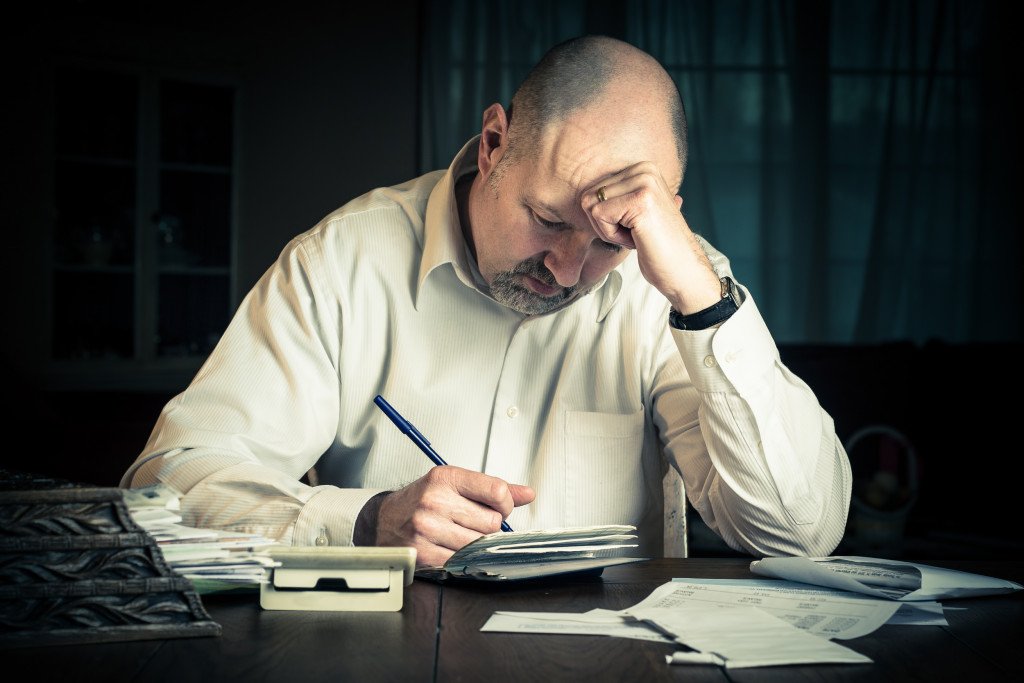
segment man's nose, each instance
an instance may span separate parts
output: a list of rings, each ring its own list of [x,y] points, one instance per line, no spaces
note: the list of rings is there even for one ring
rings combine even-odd
[[[574,233],[572,236],[567,235],[551,248],[544,260],[544,264],[554,276],[559,285],[563,287],[570,287],[578,284],[580,277],[588,253],[591,237]]]

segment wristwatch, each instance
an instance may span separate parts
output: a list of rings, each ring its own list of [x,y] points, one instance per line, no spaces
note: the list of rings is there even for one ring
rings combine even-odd
[[[684,315],[673,309],[670,310],[669,319],[670,324],[673,328],[681,330],[703,330],[724,322],[739,309],[733,294],[733,284],[730,278],[723,276],[720,280],[721,286],[721,300],[709,307],[689,315]]]

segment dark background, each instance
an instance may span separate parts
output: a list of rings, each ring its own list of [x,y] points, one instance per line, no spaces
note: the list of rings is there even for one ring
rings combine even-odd
[[[253,285],[288,240],[349,199],[371,188],[405,181],[419,173],[421,3],[414,0],[352,6],[347,3],[303,2],[271,7],[246,3],[46,2],[4,27],[4,186],[6,214],[5,325],[0,356],[7,377],[6,440],[0,466],[112,487],[142,448],[162,405],[186,385],[198,364],[108,375],[52,363],[50,244],[52,227],[53,139],[52,69],[56,62],[69,58],[227,74],[238,83],[234,304]],[[872,546],[857,545],[853,528],[842,550],[916,558],[1023,555],[1024,547],[1015,520],[1017,485],[1020,342],[957,344],[936,341],[923,344],[904,342],[860,346],[788,344],[779,347],[784,362],[813,387],[844,443],[865,426],[885,425],[903,434],[919,465],[917,485],[907,510],[888,510],[876,520],[895,542]],[[866,480],[893,458],[892,441],[870,441],[852,455],[856,477]],[[694,554],[723,552],[695,523],[691,549]],[[103,101],[84,101],[76,106],[103,107]],[[905,471],[898,483],[908,489]]]

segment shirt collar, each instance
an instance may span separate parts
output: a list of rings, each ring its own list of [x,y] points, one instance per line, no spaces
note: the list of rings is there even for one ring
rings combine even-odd
[[[427,205],[425,221],[425,234],[416,295],[417,307],[427,279],[438,267],[451,264],[459,280],[468,287],[474,288],[488,296],[486,284],[479,272],[462,232],[455,192],[455,188],[459,179],[477,172],[476,156],[480,138],[479,134],[466,143],[430,194]],[[603,320],[617,299],[622,287],[622,263],[583,296],[598,296],[600,301],[597,307],[597,321]],[[578,297],[556,311],[571,305],[582,297]],[[627,261],[636,257],[631,254]]]
[[[426,209],[424,242],[417,287],[417,303],[427,278],[435,269],[450,263],[461,281],[468,287],[478,288],[474,276],[476,269],[469,254],[468,247],[462,234],[455,194],[455,185],[459,178],[477,171],[475,151],[478,147],[479,135],[467,143],[455,158],[447,171],[431,192]]]

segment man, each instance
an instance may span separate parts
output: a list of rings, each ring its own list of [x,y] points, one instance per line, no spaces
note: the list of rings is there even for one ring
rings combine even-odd
[[[663,510],[661,482],[666,463],[680,470],[694,508],[731,546],[755,554],[829,554],[842,536],[850,494],[850,467],[832,425],[808,388],[784,367],[749,293],[732,281],[727,261],[689,231],[678,194],[686,162],[686,123],[677,89],[656,60],[623,42],[598,37],[574,40],[553,49],[519,88],[508,111],[496,104],[484,111],[481,135],[466,146],[449,169],[360,197],[292,241],[241,306],[222,340],[188,389],[166,406],[144,451],[121,484],[138,486],[161,480],[181,491],[186,524],[262,532],[295,545],[398,544],[417,548],[419,565],[440,565],[457,548],[508,521],[516,529],[607,523],[636,523],[645,552],[658,553]],[[450,466],[435,468],[372,404],[380,393],[431,439]],[[320,486],[298,482],[315,463]]]

